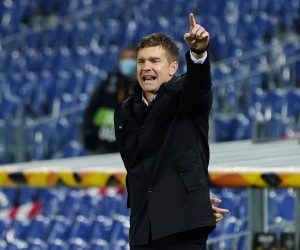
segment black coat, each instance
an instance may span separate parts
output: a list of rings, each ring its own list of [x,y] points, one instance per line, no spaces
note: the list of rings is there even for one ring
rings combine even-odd
[[[130,245],[148,244],[149,237],[154,240],[162,237],[192,229],[203,228],[210,232],[215,226],[215,222],[209,196],[208,169],[209,157],[208,134],[208,118],[212,103],[210,67],[209,57],[206,59],[203,65],[193,63],[188,52],[186,56],[187,64],[187,73],[180,77],[174,77],[168,82],[161,85],[156,97],[147,108],[142,102],[142,91],[138,85],[134,95],[118,105],[115,112],[115,124],[117,144],[127,171],[126,183],[129,197],[127,206],[131,208],[130,225]]]

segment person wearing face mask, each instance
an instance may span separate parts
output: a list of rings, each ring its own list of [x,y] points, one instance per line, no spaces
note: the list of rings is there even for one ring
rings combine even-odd
[[[98,154],[118,152],[118,151],[115,141],[115,135],[113,121],[114,111],[116,104],[132,93],[132,87],[136,82],[136,49],[132,47],[125,47],[120,52],[118,64],[118,70],[110,73],[105,81],[104,81],[95,89],[85,110],[83,118],[83,122],[81,128],[82,142],[86,149],[92,154]]]

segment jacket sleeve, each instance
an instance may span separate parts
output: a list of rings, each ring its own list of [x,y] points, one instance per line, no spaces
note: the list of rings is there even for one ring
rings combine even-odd
[[[183,80],[183,86],[180,107],[181,111],[186,115],[193,116],[208,115],[211,109],[212,103],[212,87],[210,67],[210,59],[208,54],[203,64],[197,64],[192,61],[190,55],[189,50],[186,54],[187,70]]]

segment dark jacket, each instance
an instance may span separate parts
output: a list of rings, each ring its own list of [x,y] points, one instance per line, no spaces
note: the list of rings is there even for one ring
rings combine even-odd
[[[180,77],[174,77],[168,82],[161,85],[156,97],[147,108],[142,102],[142,91],[138,85],[134,95],[118,105],[115,112],[115,124],[117,144],[127,171],[128,205],[131,209],[130,226],[130,245],[136,245],[148,244],[150,238],[154,240],[162,237],[192,229],[203,228],[209,233],[215,226],[215,222],[209,196],[208,169],[209,157],[208,134],[208,118],[212,103],[210,67],[209,57],[206,59],[203,65],[193,63],[188,52],[186,56],[187,64],[187,73]]]
[[[118,72],[116,72],[109,75],[107,79],[98,86],[94,91],[85,110],[81,130],[82,138],[84,146],[89,150],[95,153],[106,153],[119,152],[115,142],[115,133],[113,123],[114,110],[116,106],[124,97],[129,95],[130,91],[136,80],[125,76]]]

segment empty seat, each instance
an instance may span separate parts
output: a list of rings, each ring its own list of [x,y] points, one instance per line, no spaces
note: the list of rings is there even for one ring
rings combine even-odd
[[[60,240],[65,240],[69,239],[65,236],[69,233],[71,223],[70,220],[62,216],[54,216],[54,217],[51,221],[49,227],[49,231],[47,237],[47,241],[53,245],[53,250],[56,245],[57,247],[57,249],[64,249],[62,248],[66,245]],[[58,242],[57,239],[60,239]]]
[[[234,216],[230,216],[228,219],[227,217],[223,224],[223,228],[222,233],[224,236],[227,236],[235,234],[241,231],[241,221],[235,217]],[[218,250],[219,249],[229,250],[234,248],[234,244],[233,239],[227,239],[229,240],[220,241]]]
[[[28,243],[22,240],[16,239],[13,240],[8,242],[7,246],[6,247],[7,250],[17,250],[28,249]]]
[[[54,239],[54,240],[49,242],[48,247],[49,250],[69,250],[68,244],[64,241],[60,239]]]
[[[47,239],[48,229],[49,231],[50,219],[47,217],[41,216],[37,216],[37,217],[31,220],[29,229],[27,233],[28,233],[27,237],[26,237],[28,242],[34,242],[34,240],[39,240],[43,242],[44,241]]]
[[[47,243],[39,239],[33,239],[35,240],[31,240],[29,244],[28,242],[28,250],[43,250],[48,249],[48,247]]]
[[[78,215],[73,219],[73,223],[69,232],[67,233],[69,234],[68,237],[71,241],[72,240],[76,241],[76,239],[81,239],[85,241],[87,241],[88,240],[91,226],[91,221],[86,217],[81,215]]]
[[[30,226],[30,221],[28,220],[13,220],[7,233],[8,234],[10,239],[17,240],[22,240],[22,241],[26,240],[26,238],[28,234],[28,230]]]
[[[292,90],[288,92],[287,97],[287,116],[295,118],[300,115],[300,90],[298,89],[292,89]]]
[[[109,250],[111,249],[109,243],[108,245],[107,241],[100,239],[96,240],[93,240],[91,243],[91,250]]]
[[[92,242],[96,242],[100,243],[98,240],[101,240],[101,243],[105,242],[107,242],[109,230],[110,229],[111,221],[107,220],[106,218],[102,216],[98,216],[96,219],[95,218],[91,227],[90,236],[90,241]]]

